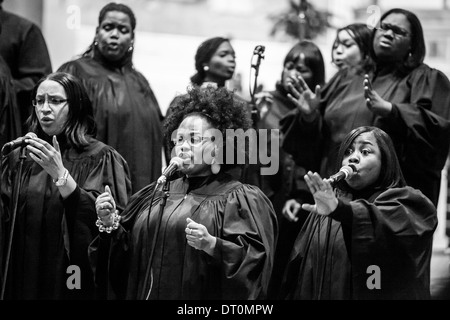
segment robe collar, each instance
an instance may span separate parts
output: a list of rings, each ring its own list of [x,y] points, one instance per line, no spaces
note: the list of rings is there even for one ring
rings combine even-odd
[[[123,58],[117,61],[111,61],[105,58],[101,53],[96,46],[94,46],[93,53],[93,59],[97,61],[106,68],[109,69],[115,70],[125,68],[132,68],[132,63],[133,51],[129,52],[126,53]]]

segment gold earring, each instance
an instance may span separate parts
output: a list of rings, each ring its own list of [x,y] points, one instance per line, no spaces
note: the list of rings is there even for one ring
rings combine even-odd
[[[209,71],[209,67],[205,65],[204,67],[203,65],[203,69],[206,73],[206,71]]]

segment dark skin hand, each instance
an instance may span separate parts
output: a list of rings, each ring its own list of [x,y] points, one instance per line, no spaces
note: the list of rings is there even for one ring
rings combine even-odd
[[[366,101],[366,105],[374,114],[379,115],[383,117],[387,117],[391,114],[392,108],[392,104],[389,102],[381,98],[377,92],[373,90],[371,82],[368,75],[366,73],[364,80],[364,94]]]

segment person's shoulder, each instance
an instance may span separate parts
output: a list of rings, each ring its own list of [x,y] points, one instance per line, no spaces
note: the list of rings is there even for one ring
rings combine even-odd
[[[429,65],[425,63],[421,63],[415,68],[410,72],[413,74],[423,74],[430,75],[437,74],[445,76],[445,74],[440,70]]]
[[[108,154],[110,155],[113,154],[113,155],[121,157],[120,153],[114,148],[111,146],[103,142],[91,137],[88,141],[89,141],[89,144],[85,146],[83,150],[80,154],[80,157],[103,157]]]
[[[445,73],[440,70],[430,66],[425,63],[421,63],[409,73],[409,81],[421,83],[421,82],[425,81],[425,83],[429,83],[431,80],[431,83],[435,83],[434,81],[441,83],[447,83],[450,87],[450,82],[448,78]]]
[[[107,71],[98,63],[91,57],[87,56],[77,56],[71,60],[64,63],[58,68],[58,71],[70,73],[76,76],[80,77],[81,80],[91,83],[95,83],[102,80],[106,81],[107,79],[104,75]]]
[[[395,200],[400,203],[404,203],[410,205],[418,207],[416,208],[423,207],[428,207],[431,211],[435,211],[436,209],[432,202],[428,197],[424,195],[422,191],[413,187],[409,186],[390,188],[380,193],[377,200],[387,200],[391,199]]]
[[[37,24],[36,24],[30,20],[24,17],[11,12],[10,11],[0,10],[1,11],[2,19],[2,23],[5,24],[9,24],[13,26],[17,31],[33,29],[36,29],[40,31],[40,29]]]
[[[237,180],[230,175],[227,181],[228,183],[227,189],[228,196],[236,196],[236,195],[240,196],[249,197],[253,199],[265,200],[269,201],[267,197],[264,193],[258,186]]]
[[[84,57],[72,57],[74,58],[70,60],[63,63],[58,69],[58,71],[64,72],[69,69],[76,69],[78,68],[86,62],[86,58],[85,60]]]

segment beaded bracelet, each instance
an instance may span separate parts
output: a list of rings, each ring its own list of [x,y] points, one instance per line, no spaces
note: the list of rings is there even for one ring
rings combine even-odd
[[[121,218],[122,217],[117,214],[117,210],[112,214],[113,216],[113,223],[111,226],[107,227],[106,228],[102,220],[101,220],[99,216],[95,224],[99,229],[100,232],[105,232],[110,233],[114,230],[118,229],[119,225],[119,222]]]

